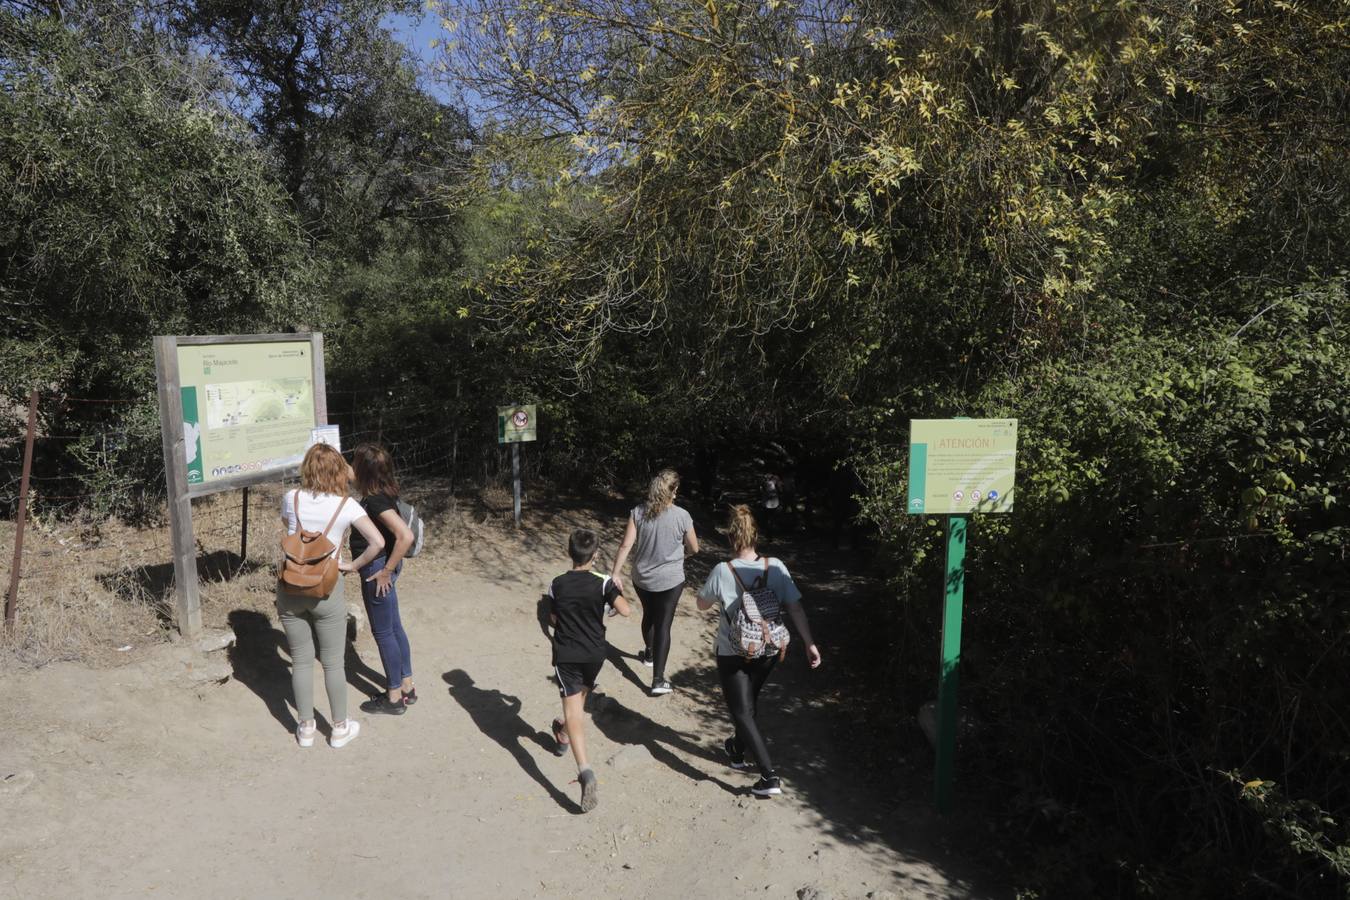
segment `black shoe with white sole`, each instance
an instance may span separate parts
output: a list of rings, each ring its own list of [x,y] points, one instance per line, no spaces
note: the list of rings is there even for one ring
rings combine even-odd
[[[408,711],[404,701],[390,701],[386,694],[381,694],[360,704],[360,709],[364,712],[372,714],[403,715]]]
[[[775,776],[762,777],[752,786],[751,790],[754,795],[762,797],[768,797],[782,794],[781,781],[779,777]]]
[[[729,768],[739,771],[746,771],[752,768],[752,765],[745,760],[743,753],[737,745],[734,737],[729,737],[724,743],[724,750],[729,758]]]
[[[650,691],[652,696],[662,695],[671,693],[673,689],[669,681],[663,680],[655,681]]]

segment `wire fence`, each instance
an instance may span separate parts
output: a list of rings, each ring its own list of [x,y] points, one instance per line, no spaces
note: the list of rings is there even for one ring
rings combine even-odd
[[[147,398],[94,398],[40,396],[27,501],[27,523],[21,565],[21,596],[69,584],[72,571],[90,570],[100,579],[146,580],[145,573],[171,566],[172,547],[165,506],[167,491],[156,415],[146,415]],[[451,505],[463,471],[479,484],[501,479],[509,470],[508,458],[481,410],[468,426],[456,410],[434,402],[392,402],[386,391],[329,390],[329,422],[340,425],[342,445],[348,451],[364,441],[383,444],[394,457],[400,481],[414,501],[435,499]],[[204,496],[193,501],[193,534],[199,558],[219,557],[229,565],[243,566],[248,558],[270,553],[276,539],[280,494],[298,483],[292,475],[251,488]],[[10,433],[0,445],[0,517],[0,578],[0,585],[8,585],[12,569],[16,517],[21,489],[25,435]],[[528,474],[537,475],[543,464],[537,454],[527,455]]]

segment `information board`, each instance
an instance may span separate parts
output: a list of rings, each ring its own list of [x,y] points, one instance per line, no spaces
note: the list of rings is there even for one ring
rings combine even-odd
[[[177,603],[177,625],[186,636],[195,636],[202,629],[191,499],[207,494],[243,488],[240,559],[247,558],[247,487],[292,476],[320,426],[327,425],[323,337],[319,332],[286,334],[158,336],[153,341]]]
[[[536,413],[534,404],[498,407],[498,443],[514,443],[536,441]]]
[[[314,376],[314,350],[308,337],[300,340],[255,343],[181,344],[176,347],[181,398],[188,485],[206,484],[239,476],[278,471],[297,465],[308,447],[316,423]]]
[[[1006,513],[1013,510],[1016,462],[1017,419],[946,419],[942,420],[912,420],[910,440],[910,474],[907,512],[911,514],[968,514],[973,512]]]

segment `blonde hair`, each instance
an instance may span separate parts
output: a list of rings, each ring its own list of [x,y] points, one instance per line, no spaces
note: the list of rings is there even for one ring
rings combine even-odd
[[[647,500],[644,511],[644,519],[652,520],[658,517],[673,504],[674,498],[680,483],[680,477],[675,470],[667,468],[660,471],[650,480]]]
[[[750,507],[744,504],[735,504],[730,509],[727,525],[727,532],[733,552],[739,552],[745,549],[752,549],[756,547],[758,536],[758,528]]]
[[[300,467],[301,484],[304,489],[314,493],[344,495],[348,492],[349,476],[349,468],[339,451],[327,444],[318,443],[311,447],[305,455]]]

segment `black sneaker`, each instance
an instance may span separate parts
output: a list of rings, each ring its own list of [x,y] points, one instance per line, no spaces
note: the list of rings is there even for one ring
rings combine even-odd
[[[669,681],[663,680],[655,681],[650,692],[652,696],[662,695],[671,693],[673,689]]]
[[[640,663],[649,668],[654,667],[654,659],[652,654],[645,648],[637,653],[637,658]]]
[[[724,750],[730,760],[728,765],[732,769],[739,771],[745,771],[752,768],[751,764],[747,763],[742,752],[736,745],[735,737],[729,737],[724,743]]]
[[[386,694],[381,694],[360,704],[360,709],[364,712],[372,714],[403,715],[408,711],[404,701],[390,701]]]
[[[406,706],[410,706],[416,703],[418,699],[416,689],[414,686],[412,689],[403,692],[403,696],[402,701]]]
[[[781,781],[779,777],[775,776],[762,777],[752,786],[751,790],[754,795],[762,797],[767,797],[782,794]]]

